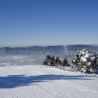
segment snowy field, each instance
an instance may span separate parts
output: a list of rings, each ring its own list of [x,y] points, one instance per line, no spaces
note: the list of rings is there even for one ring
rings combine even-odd
[[[18,66],[14,65],[7,65],[5,66],[1,66],[0,69],[0,98],[98,98],[98,75],[93,75],[82,74],[78,72],[70,72],[51,67],[40,65],[22,65]]]

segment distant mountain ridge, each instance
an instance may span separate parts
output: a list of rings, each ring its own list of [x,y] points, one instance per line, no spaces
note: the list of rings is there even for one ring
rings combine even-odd
[[[65,54],[66,50],[68,52],[72,51],[70,52],[75,52],[81,50],[79,49],[87,48],[91,49],[98,53],[98,46],[96,45],[68,45],[64,46],[62,45],[58,45],[56,46],[37,46],[23,47],[4,47],[0,48],[0,55],[3,55],[14,54],[12,55],[17,54],[26,55],[30,55],[34,54],[32,55],[41,54],[54,54],[58,55],[63,54],[61,55]]]
[[[66,45],[66,48],[69,50],[73,50],[74,51],[79,50],[85,48],[93,50],[97,52],[98,50],[98,45]]]
[[[64,51],[64,46],[32,46],[30,47],[12,47],[14,48],[10,47],[4,47],[0,48],[0,55],[5,54],[21,54],[26,55],[35,54],[39,54],[52,53],[62,53],[60,52]]]

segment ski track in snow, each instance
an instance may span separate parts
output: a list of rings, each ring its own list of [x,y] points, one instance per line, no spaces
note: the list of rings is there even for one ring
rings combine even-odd
[[[58,69],[59,68],[48,67],[41,65],[27,65],[23,66],[8,66],[0,67],[0,98],[98,98],[98,75],[93,75],[82,74],[78,72],[71,72]]]

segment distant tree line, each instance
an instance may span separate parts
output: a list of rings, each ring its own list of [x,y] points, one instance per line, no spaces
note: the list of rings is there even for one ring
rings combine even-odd
[[[63,59],[60,59],[57,55],[57,57],[49,55],[45,55],[47,56],[45,57],[43,63],[44,65],[55,66],[70,66],[66,57],[62,60]]]

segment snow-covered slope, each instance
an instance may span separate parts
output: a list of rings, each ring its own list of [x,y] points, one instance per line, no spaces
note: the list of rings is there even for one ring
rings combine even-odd
[[[11,66],[1,66],[0,69],[0,98],[98,98],[98,76],[96,75],[85,75],[80,73],[70,72],[66,71],[51,67],[49,67],[41,65],[38,66],[34,65],[16,66],[13,66],[9,65]]]

